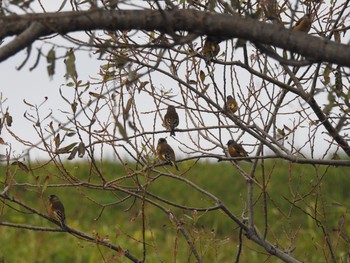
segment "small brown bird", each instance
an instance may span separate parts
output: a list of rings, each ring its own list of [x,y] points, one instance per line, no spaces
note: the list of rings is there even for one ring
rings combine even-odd
[[[179,170],[175,159],[175,153],[174,151],[164,138],[160,138],[158,141],[157,149],[156,149],[158,157],[161,161],[164,161],[168,163],[172,166],[176,166],[175,167],[177,171]]]
[[[225,105],[225,110],[230,114],[234,114],[238,109],[238,105],[236,101],[233,96],[229,95],[226,100]]]
[[[311,14],[306,14],[296,22],[296,23],[292,28],[293,31],[298,31],[308,33],[311,28],[312,22],[312,18]]]
[[[49,216],[56,221],[60,223],[62,228],[65,228],[65,210],[63,205],[59,199],[56,195],[50,195],[49,198]]]
[[[218,55],[220,51],[220,48],[219,43],[221,42],[212,37],[208,36],[205,41],[204,45],[202,49],[202,53],[205,57],[206,62],[209,62]]]
[[[233,140],[229,140],[227,144],[228,148],[228,151],[231,157],[248,157],[248,155],[247,153],[241,144],[239,144]],[[249,159],[248,159],[245,161],[251,162],[253,162]]]
[[[166,129],[170,130],[170,134],[171,136],[175,136],[175,134],[174,130],[179,124],[179,117],[174,106],[170,105],[169,105],[166,113],[164,117],[163,125]]]

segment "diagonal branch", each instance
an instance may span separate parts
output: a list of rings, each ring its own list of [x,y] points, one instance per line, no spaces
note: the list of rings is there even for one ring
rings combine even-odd
[[[0,57],[10,57],[31,44],[41,36],[45,28],[41,23],[34,21],[31,25],[20,34],[13,40],[9,43],[0,49]]]

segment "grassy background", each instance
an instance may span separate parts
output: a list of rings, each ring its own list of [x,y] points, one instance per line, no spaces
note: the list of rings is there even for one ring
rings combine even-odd
[[[346,237],[350,230],[348,217],[350,172],[348,168],[322,167],[292,164],[281,161],[269,161],[260,165],[255,175],[260,184],[265,177],[267,193],[267,215],[268,222],[267,239],[282,249],[293,249],[292,255],[303,262],[325,262],[331,257],[327,248],[324,232],[328,233],[338,262],[345,261],[350,245]],[[42,195],[39,187],[13,186],[8,193],[45,213],[48,194],[57,194],[65,205],[67,221],[69,226],[96,236],[107,238],[113,243],[121,246],[142,259],[143,252],[142,237],[142,208],[145,212],[147,262],[196,262],[185,241],[175,224],[171,222],[163,212],[151,205],[131,198],[122,203],[116,203],[126,194],[116,191],[107,191],[88,189],[81,187],[47,187]],[[0,256],[7,262],[130,262],[114,251],[78,239],[65,233],[38,232],[7,227],[0,227]],[[237,253],[239,230],[236,224],[220,211],[214,211],[199,213],[187,211],[162,204],[166,208],[171,209],[189,232],[205,262],[234,262]],[[246,206],[246,182],[230,163],[193,163],[189,162],[180,164],[180,171],[189,170],[184,177],[193,182],[220,199],[239,219]],[[205,196],[182,182],[163,176],[151,183],[148,190],[169,201],[192,207],[208,207],[216,205]],[[25,173],[12,166],[8,171],[17,183],[24,182],[34,184],[43,183],[48,175],[49,183],[64,183],[61,172],[51,164],[34,171],[34,175]],[[1,206],[1,221],[30,225],[54,227],[54,224],[23,210],[6,201]],[[277,262],[276,258],[268,256],[264,250],[243,237],[243,248],[240,262]],[[83,181],[98,182],[97,177],[87,163],[66,163],[66,171]],[[264,228],[264,206],[262,190],[255,186],[254,192],[256,225],[261,232]],[[106,179],[114,179],[125,175],[124,167],[114,163],[106,162],[98,165]],[[339,219],[345,215],[342,238],[337,230]],[[133,180],[122,181],[119,186],[134,186]],[[242,162],[243,168],[249,173],[250,164]],[[2,178],[6,175],[6,167],[0,167]],[[139,175],[139,180],[144,182],[148,179]]]

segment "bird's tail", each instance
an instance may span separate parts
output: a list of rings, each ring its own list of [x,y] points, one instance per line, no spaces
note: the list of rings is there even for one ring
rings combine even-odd
[[[175,161],[169,161],[170,166],[174,166],[177,171],[179,171],[179,169]]]
[[[59,211],[57,211],[56,214],[57,221],[59,222],[62,228],[63,229],[65,229],[66,228],[65,219]]]
[[[177,171],[179,171],[179,169],[176,163],[174,161],[174,165]]]
[[[175,133],[174,128],[171,128],[170,131],[170,136],[175,136]]]

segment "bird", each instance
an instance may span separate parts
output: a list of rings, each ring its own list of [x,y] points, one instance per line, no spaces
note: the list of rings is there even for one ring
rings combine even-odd
[[[158,143],[156,151],[159,159],[168,163],[172,166],[175,166],[176,170],[179,171],[178,167],[176,163],[175,156],[175,152],[167,142],[168,141],[164,138],[160,138],[158,141]]]
[[[308,33],[308,32],[311,28],[312,22],[312,18],[311,14],[306,14],[296,22],[296,23],[292,28],[293,31],[296,31]]]
[[[174,106],[170,105],[169,105],[166,113],[164,117],[163,125],[166,129],[170,130],[170,134],[171,136],[175,136],[175,134],[174,130],[179,124],[179,117]]]
[[[60,223],[61,227],[64,228],[66,227],[65,220],[65,210],[63,205],[59,199],[56,195],[50,195],[49,198],[49,216],[56,221]]]
[[[212,59],[218,55],[220,51],[220,48],[219,43],[222,42],[212,37],[208,36],[205,41],[204,45],[202,49],[202,54],[204,55],[206,62],[210,62]]]
[[[234,114],[238,109],[238,105],[236,101],[233,96],[229,95],[226,100],[225,105],[225,110],[230,114]]]
[[[227,144],[228,148],[228,152],[231,157],[248,157],[248,155],[247,153],[241,144],[239,144],[232,139],[230,140],[229,140]],[[247,159],[248,162],[253,162],[249,159]]]

